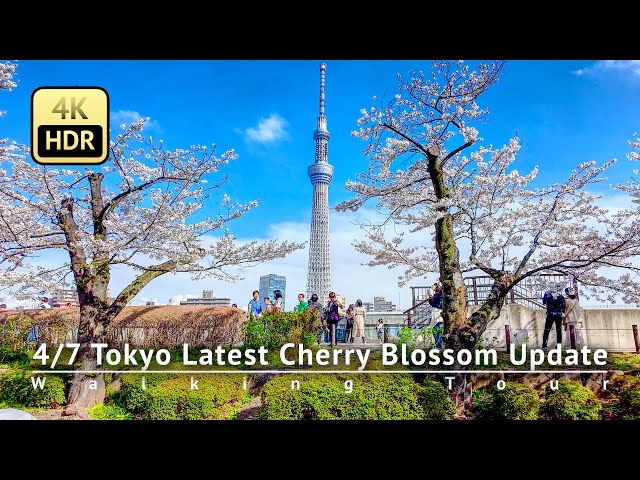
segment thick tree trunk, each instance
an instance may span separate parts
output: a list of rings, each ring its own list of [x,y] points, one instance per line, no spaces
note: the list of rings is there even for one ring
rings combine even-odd
[[[498,317],[506,299],[508,293],[515,284],[512,277],[507,272],[496,272],[492,275],[494,279],[494,284],[488,297],[479,309],[471,314],[469,324],[464,324],[450,334],[447,339],[446,348],[450,348],[456,352],[462,349],[473,350],[484,332],[489,322]],[[471,388],[472,376],[459,374],[452,383],[453,391],[459,408],[471,408]],[[452,367],[456,370],[465,370],[469,367],[458,364],[456,356],[456,361]]]
[[[104,374],[78,373],[74,373],[69,394],[67,407],[75,406],[78,407],[90,408],[97,404],[104,402],[105,394],[105,388]],[[78,368],[81,371],[89,371],[102,370],[104,366],[98,367],[96,363],[95,349],[90,348],[90,342],[86,341],[81,343],[78,361],[79,361]]]
[[[469,330],[466,302],[466,291],[460,266],[460,255],[454,238],[453,221],[452,214],[443,208],[442,214],[435,224],[435,247],[438,254],[440,278],[444,296],[442,315],[444,330],[445,348],[451,348],[455,351],[465,348],[461,338],[462,333]],[[436,148],[430,148],[427,153],[428,161],[428,169],[436,198],[441,201],[449,197],[449,192],[446,186],[443,169],[439,159],[440,151]],[[470,401],[470,397],[467,393],[467,374],[457,374],[452,385],[456,404],[460,411],[464,413],[465,407]],[[468,367],[455,365],[454,370],[464,370]]]
[[[86,295],[81,295],[80,320],[77,342],[81,344],[75,365],[75,369],[81,371],[73,375],[67,405],[88,408],[105,401],[105,383],[103,374],[83,373],[87,371],[104,370],[104,365],[97,366],[96,349],[90,347],[92,343],[105,343],[105,330],[108,320],[103,314],[104,302],[93,298],[91,304],[83,304],[82,300],[86,300]]]
[[[466,323],[467,319],[466,302],[466,292],[460,266],[459,250],[456,245],[454,236],[452,215],[443,207],[443,215],[436,221],[435,230],[435,246],[439,259],[440,280],[442,284],[444,297],[444,307],[442,313],[445,337]],[[428,165],[428,170],[434,190],[434,194],[439,201],[449,198],[449,191],[446,185],[443,169],[440,160],[440,150],[434,146],[427,151]]]
[[[436,222],[436,249],[439,259],[440,280],[443,288],[444,302],[442,314],[445,336],[454,332],[467,323],[466,291],[460,267],[459,253],[453,235],[453,226],[451,214],[447,214]]]

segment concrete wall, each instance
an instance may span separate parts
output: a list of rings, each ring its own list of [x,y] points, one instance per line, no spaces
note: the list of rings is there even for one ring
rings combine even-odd
[[[603,348],[608,351],[627,352],[635,352],[635,345],[633,337],[632,325],[640,325],[640,308],[610,308],[592,309],[584,309],[585,321],[584,331],[588,348]],[[506,350],[505,333],[505,325],[510,325],[511,343],[520,344],[526,343],[529,348],[540,348],[542,344],[542,339],[546,317],[546,311],[539,309],[534,309],[516,304],[509,304],[503,308],[500,317],[490,322],[483,336],[486,345],[500,350]],[[368,312],[365,323],[365,331],[367,340],[376,338],[375,326],[380,318],[389,326],[389,335],[391,339],[396,336],[399,330],[406,320],[406,316],[399,312]],[[553,348],[556,343],[556,329],[552,329],[549,336],[548,347]],[[563,338],[566,333],[563,329]],[[400,325],[397,329],[394,325]],[[474,309],[479,307],[470,307]]]
[[[584,331],[586,338],[588,348],[603,348],[608,351],[635,352],[635,346],[632,329],[632,325],[640,325],[640,308],[605,308],[601,309],[584,309],[585,320]],[[509,325],[511,334],[511,342],[518,344],[526,343],[528,347],[537,348],[541,347],[546,314],[544,310],[530,308],[515,304],[510,304],[502,309],[500,317],[490,322],[483,336],[487,345],[497,349],[506,349],[505,336],[505,325]],[[548,346],[552,348],[556,343],[556,329],[552,329],[549,336]],[[566,333],[563,329],[563,338]]]

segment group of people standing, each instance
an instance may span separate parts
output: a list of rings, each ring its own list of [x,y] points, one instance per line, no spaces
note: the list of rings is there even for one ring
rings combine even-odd
[[[346,329],[346,336],[345,341],[353,343],[355,338],[362,338],[363,343],[365,343],[365,338],[364,327],[366,315],[366,310],[363,306],[363,303],[359,298],[355,304],[350,304],[343,314],[344,305],[337,298],[336,292],[330,292],[328,303],[324,306],[319,302],[319,298],[317,294],[313,294],[309,303],[304,302],[304,294],[299,294],[298,298],[300,302],[296,310],[302,311],[308,308],[315,308],[319,312],[321,323],[318,342],[320,344],[324,335],[329,333],[330,343],[335,344],[335,337],[332,337],[332,326],[336,326],[333,330],[335,335],[335,329],[343,316],[347,322]]]
[[[259,300],[260,292],[256,289],[253,293],[253,297],[248,304],[248,314],[252,314],[257,318],[258,318],[267,313],[275,313],[283,311],[283,302],[281,290],[274,290],[274,302],[271,302],[270,297],[264,297],[264,303]]]
[[[557,344],[561,344],[564,348],[572,348],[570,331],[572,325],[574,334],[575,348],[581,348],[585,345],[584,336],[582,331],[584,314],[582,307],[580,306],[576,291],[573,287],[568,287],[564,290],[566,297],[559,293],[555,293],[551,290],[545,292],[542,300],[547,309],[545,325],[543,335],[542,349],[546,350],[549,336],[551,329],[555,324]],[[563,328],[566,332],[563,344],[562,332]]]
[[[344,313],[344,305],[337,298],[336,292],[330,292],[328,303],[324,306],[320,303],[318,294],[313,294],[309,302],[305,301],[304,292],[298,295],[298,304],[294,310],[300,312],[312,307],[318,310],[321,321],[321,330],[319,334],[319,344],[325,333],[331,334],[331,327],[338,324],[343,317],[347,320],[345,341],[352,343],[359,337],[365,344],[365,324],[366,312],[362,300],[358,299],[355,304],[350,304]],[[282,312],[282,295],[279,289],[274,291],[275,302],[271,303],[269,297],[264,297],[264,303],[260,302],[260,293],[256,289],[253,293],[253,298],[248,305],[248,314],[258,318],[267,313]],[[335,344],[335,338],[331,338],[331,343]]]

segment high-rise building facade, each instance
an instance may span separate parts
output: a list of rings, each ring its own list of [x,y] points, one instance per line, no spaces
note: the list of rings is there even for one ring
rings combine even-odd
[[[378,296],[379,297],[374,297],[374,312],[391,312],[396,311],[396,305],[382,297]]]
[[[286,298],[286,277],[274,274],[269,274],[260,277],[259,289],[260,295],[260,300],[262,300],[266,297],[269,297],[272,302],[275,300],[273,293],[276,290],[280,290],[282,294],[283,304],[283,312],[286,304],[285,302]]]
[[[315,293],[322,299],[327,297],[331,287],[331,278],[329,224],[328,188],[333,176],[334,170],[333,166],[328,163],[328,142],[330,137],[327,127],[327,120],[324,114],[325,106],[325,78],[326,64],[320,64],[320,106],[316,129],[314,133],[315,146],[315,162],[308,167],[308,172],[313,188],[313,198],[311,220],[307,289],[307,299]]]
[[[76,289],[70,288],[61,288],[54,291],[49,299],[49,304],[53,306],[66,306],[67,303],[71,303],[74,307],[78,305],[78,293]]]

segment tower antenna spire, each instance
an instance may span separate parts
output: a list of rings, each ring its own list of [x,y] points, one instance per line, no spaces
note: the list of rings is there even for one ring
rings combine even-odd
[[[323,117],[325,109],[325,78],[326,64],[321,62],[320,67],[321,78],[320,87],[320,116]]]

